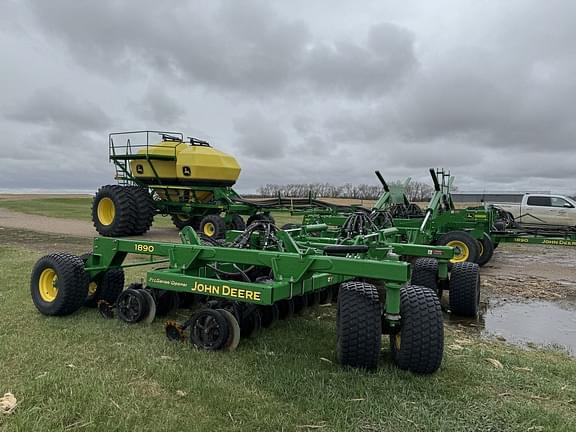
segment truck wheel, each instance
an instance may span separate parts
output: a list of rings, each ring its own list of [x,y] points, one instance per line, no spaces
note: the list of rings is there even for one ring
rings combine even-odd
[[[134,197],[129,188],[117,185],[108,185],[100,188],[95,195],[92,204],[92,219],[97,232],[103,236],[128,236],[134,233],[137,217],[137,206],[135,202]]]
[[[450,272],[449,291],[449,304],[452,313],[460,316],[471,317],[476,317],[479,311],[480,289],[480,276],[478,264],[465,262],[466,263],[455,263]]]
[[[182,214],[172,214],[171,217],[173,224],[180,230],[187,226],[192,227],[196,232],[199,228],[202,218],[198,216],[190,216]]]
[[[492,258],[494,253],[495,246],[490,237],[487,233],[484,233],[483,238],[478,241],[479,256],[476,262],[479,266],[483,266],[489,262]]]
[[[419,374],[431,374],[438,370],[442,361],[444,343],[443,320],[440,302],[435,292],[426,287],[409,285],[402,288],[400,293],[401,297],[400,314],[401,314],[400,331],[390,335],[391,350],[394,363],[401,369],[410,371]]]
[[[419,258],[415,260],[412,268],[411,285],[423,286],[431,289],[437,293],[438,287],[438,264],[437,260],[430,258]]]
[[[59,316],[71,314],[79,309],[87,298],[88,290],[88,278],[84,270],[84,263],[79,257],[66,253],[56,253],[45,256],[38,260],[33,269],[31,279],[31,295],[34,304],[41,314]]]
[[[243,231],[246,229],[246,225],[243,219],[240,215],[236,214],[233,214],[230,222],[227,228],[232,230]]]
[[[337,327],[337,354],[338,362],[344,366],[373,370],[377,367],[380,354],[382,326],[381,319],[381,309],[377,288],[369,283],[352,281],[341,284],[338,298],[336,323]]]
[[[155,213],[155,207],[153,199],[147,188],[139,186],[133,186],[129,188],[133,196],[136,207],[137,210],[133,235],[141,235],[147,232],[152,225]]]
[[[225,237],[226,229],[225,223],[223,218],[216,214],[206,215],[200,222],[199,230],[201,234],[207,237],[216,239],[220,239]]]
[[[441,236],[437,243],[440,245],[452,247],[456,249],[454,258],[449,261],[453,263],[464,262],[476,262],[478,255],[478,248],[477,241],[469,234],[463,231],[451,231]]]

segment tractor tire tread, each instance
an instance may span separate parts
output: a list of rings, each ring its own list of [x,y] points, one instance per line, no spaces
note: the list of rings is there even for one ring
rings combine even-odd
[[[411,278],[411,285],[423,286],[431,289],[436,292],[438,288],[438,260],[431,258],[421,258],[416,259],[414,262]]]
[[[435,292],[428,287],[408,285],[401,289],[401,306],[400,310],[401,318],[401,334],[400,350],[396,350],[395,335],[391,335],[391,349],[394,362],[400,369],[410,371],[417,374],[430,374],[436,371],[440,366],[442,361],[444,344],[444,333],[442,312],[440,302]]]
[[[449,293],[449,304],[451,312],[459,316],[476,317],[479,310],[479,297],[480,277],[478,264],[467,262],[454,264],[450,272]]]
[[[345,366],[370,370],[376,369],[380,355],[382,326],[381,317],[381,308],[377,289],[374,285],[363,282],[352,281],[341,284],[338,299],[337,324],[337,355],[339,363]]]
[[[31,293],[34,304],[41,313],[46,315],[59,316],[69,315],[82,307],[87,296],[88,290],[88,276],[84,270],[84,264],[80,257],[67,253],[66,252],[49,254],[39,259],[32,270],[31,283]],[[42,271],[50,267],[56,271],[58,278],[58,291],[56,299],[51,303],[47,304],[40,298],[37,287],[40,275]]]
[[[92,219],[95,227],[99,234],[109,237],[118,236],[129,236],[134,234],[137,220],[137,204],[131,191],[128,186],[112,185],[107,185],[99,188],[93,199],[92,206]],[[113,199],[115,207],[115,220],[108,226],[99,223],[97,210],[100,199],[107,197]]]
[[[152,225],[155,213],[155,205],[152,196],[146,188],[139,186],[130,186],[129,189],[133,196],[137,211],[133,233],[135,235],[141,235],[147,232]]]

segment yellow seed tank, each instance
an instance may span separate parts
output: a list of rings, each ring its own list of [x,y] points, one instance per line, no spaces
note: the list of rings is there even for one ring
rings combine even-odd
[[[199,186],[232,186],[237,180],[240,174],[241,168],[234,157],[211,147],[206,144],[186,143],[181,141],[165,140],[157,144],[149,146],[138,151],[135,159],[130,161],[130,166],[133,176],[146,184],[155,185],[160,183],[164,185]]]

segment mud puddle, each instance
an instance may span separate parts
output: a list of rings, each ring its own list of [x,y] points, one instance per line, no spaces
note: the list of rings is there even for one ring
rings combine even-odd
[[[576,358],[576,303],[565,301],[552,301],[546,300],[524,301],[494,299],[483,305],[480,317],[475,320],[468,320],[456,317],[447,317],[446,322],[450,324],[462,325],[476,329],[482,337],[492,338],[527,347],[539,346],[562,350]]]

